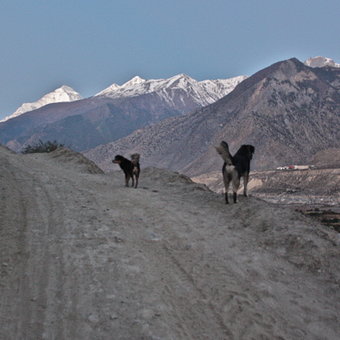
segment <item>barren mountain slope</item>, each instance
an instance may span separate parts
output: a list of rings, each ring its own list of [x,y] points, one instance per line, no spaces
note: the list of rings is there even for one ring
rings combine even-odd
[[[340,68],[324,68],[316,69],[308,67],[294,58],[271,65],[256,73],[242,82],[230,93],[215,103],[182,116],[164,120],[136,131],[126,137],[105,145],[101,145],[86,152],[86,156],[94,161],[105,170],[116,153],[127,154],[138,151],[149,164],[164,167],[193,176],[204,174],[220,168],[220,157],[216,156],[214,145],[218,145],[223,139],[229,143],[230,150],[234,154],[242,144],[251,144],[255,146],[255,153],[251,168],[261,170],[275,168],[283,164],[304,164],[318,151],[340,147]]]
[[[226,206],[222,197],[178,174],[153,168],[142,169],[139,189],[124,188],[121,170],[109,175],[103,174],[81,157],[64,151],[50,154],[18,155],[0,147],[0,265],[1,269],[0,292],[0,339],[152,339],[338,339],[340,332],[339,320],[340,244],[338,234],[323,227],[291,210],[274,206],[253,198],[245,199],[241,196],[239,204]]]

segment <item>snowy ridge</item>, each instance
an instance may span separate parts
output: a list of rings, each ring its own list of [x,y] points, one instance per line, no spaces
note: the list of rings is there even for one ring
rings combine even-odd
[[[184,95],[186,94],[194,99],[199,104],[203,106],[210,104],[226,95],[230,92],[242,81],[248,77],[244,76],[239,76],[227,79],[208,80],[198,81],[184,74],[180,74],[167,79],[153,79],[147,80],[137,76],[120,86],[116,84],[114,84],[95,95],[112,98],[131,97],[155,92],[162,97],[168,102],[172,102],[175,94],[174,91],[182,90]]]
[[[200,106],[205,106],[211,104],[229,93],[241,82],[247,78],[246,76],[238,76],[233,78],[209,80],[198,81],[184,74],[180,74],[167,79],[151,79],[147,80],[140,77],[136,76],[122,85],[119,85],[114,83],[94,96],[99,97],[115,98],[132,97],[150,93],[155,93],[169,103],[176,106],[176,102],[180,101],[185,102],[189,97]],[[0,122],[4,122],[12,118],[19,116],[24,113],[37,109],[48,104],[63,102],[69,102],[83,99],[78,93],[70,87],[65,85],[43,96],[37,101],[23,104],[12,114],[4,118]],[[323,67],[327,66],[340,68],[340,63],[335,63],[333,59],[320,56],[307,59],[304,63],[310,67]]]
[[[0,122],[3,122],[21,115],[26,112],[34,110],[51,103],[68,102],[74,101],[82,99],[79,93],[78,93],[73,89],[68,86],[64,85],[45,95],[35,102],[27,103],[22,104],[14,113],[6,117],[2,120]]]
[[[146,80],[138,76],[132,78],[121,86],[114,83],[102,91],[96,94],[95,97],[121,98],[126,97],[132,97],[150,93],[156,93],[166,101],[176,107],[176,101],[180,100],[184,102],[189,97],[200,106],[204,106],[212,103],[226,95],[230,92],[241,82],[248,77],[244,76],[239,76],[227,79],[222,79],[198,81],[184,74],[180,74],[167,79],[154,79]],[[24,113],[34,110],[49,104],[63,102],[69,102],[83,99],[78,92],[65,85],[43,96],[37,101],[23,104],[12,114],[0,121],[3,122],[21,115]]]
[[[304,62],[307,66],[315,68],[316,67],[323,67],[328,66],[340,68],[340,64],[339,63],[335,63],[333,59],[325,57],[319,56],[315,57],[313,57],[308,59]]]

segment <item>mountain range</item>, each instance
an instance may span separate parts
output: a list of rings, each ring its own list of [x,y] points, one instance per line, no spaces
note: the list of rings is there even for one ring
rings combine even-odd
[[[198,82],[191,78],[182,74],[168,79],[156,79],[146,80],[138,76],[135,77],[120,86],[114,83],[94,96],[107,96],[113,98],[136,96],[152,92],[161,91],[165,88],[169,87],[178,80],[187,78],[191,82],[181,81],[182,87],[185,91],[191,90],[196,93],[196,100],[200,106],[208,105],[222,97],[233,90],[238,83],[246,78],[246,76],[242,76],[226,79],[210,80],[206,80]],[[32,111],[46,105],[61,102],[69,102],[82,99],[81,95],[69,86],[64,85],[59,88],[51,92],[46,94],[41,98],[35,102],[22,104],[15,112],[1,120],[1,122],[14,118],[26,112]],[[313,67],[323,67],[325,66],[340,67],[340,63],[335,63],[334,59],[320,56],[307,59],[304,63],[308,66]],[[170,99],[164,91],[164,97],[170,101]]]
[[[309,161],[317,151],[340,147],[340,68],[327,66],[314,68],[308,66],[296,59],[292,58],[269,66],[241,82],[231,93],[212,104],[182,116],[171,118],[139,130],[124,138],[88,151],[85,155],[107,170],[112,169],[110,161],[116,153],[128,154],[134,152],[141,152],[143,165],[156,165],[185,173],[192,176],[218,169],[222,166],[221,161],[214,148],[223,139],[229,143],[232,152],[236,152],[241,144],[253,144],[256,149],[252,166],[256,169],[267,169],[286,164],[302,164]]]
[[[242,143],[250,143],[256,147],[253,167],[257,169],[271,168],[285,164],[308,162],[317,151],[339,147],[339,113],[340,67],[333,60],[323,57],[314,57],[303,63],[294,58],[273,64],[250,77],[242,76],[228,79],[197,81],[184,74],[165,79],[143,79],[137,76],[122,85],[113,84],[92,97],[83,99],[73,90],[65,86],[59,89],[75,96],[65,95],[66,101],[58,103],[54,91],[37,102],[48,104],[14,117],[0,124],[0,142],[19,152],[26,144],[33,144],[39,140],[55,140],[85,154],[106,170],[112,169],[111,160],[116,153],[127,154],[131,152],[141,152],[143,165],[153,165],[183,172],[189,175],[201,175],[221,166],[213,146],[225,139],[234,153]]]
[[[6,120],[0,124],[0,142],[17,151],[27,144],[33,144],[39,140],[56,140],[78,151],[82,151],[121,138],[142,127],[169,117],[185,114],[198,108],[214,102],[232,91],[236,85],[247,77],[243,76],[225,79],[198,81],[184,74],[181,74],[167,79],[158,79],[146,80],[139,77],[135,77],[121,86],[114,84],[105,89],[92,97],[81,100],[76,92],[68,87],[64,86],[46,95],[35,103],[25,104]],[[60,102],[61,95],[57,96],[56,93],[63,93],[64,102]],[[28,112],[22,113],[25,108],[37,108]],[[43,105],[49,102],[49,105]]]

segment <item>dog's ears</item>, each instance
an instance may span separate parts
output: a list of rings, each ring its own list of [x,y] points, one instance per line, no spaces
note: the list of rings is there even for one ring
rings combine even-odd
[[[246,145],[248,153],[249,160],[250,158],[251,160],[255,151],[255,147],[251,145]]]
[[[138,161],[140,160],[140,154],[139,153],[135,153],[130,155],[131,159],[134,159]]]
[[[226,149],[229,149],[228,143],[224,141],[221,141],[220,146]]]
[[[251,156],[255,151],[255,147],[252,145],[251,145],[246,144],[242,145],[240,149],[239,150],[239,151],[244,152],[246,152],[250,154]]]

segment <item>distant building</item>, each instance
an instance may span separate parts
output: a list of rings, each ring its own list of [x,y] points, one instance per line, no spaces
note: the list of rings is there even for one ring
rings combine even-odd
[[[308,165],[296,165],[295,164],[294,169],[299,170],[306,170],[310,169],[310,166]]]
[[[278,170],[306,170],[315,168],[315,166],[313,165],[287,165],[289,166],[283,166],[275,168]]]

